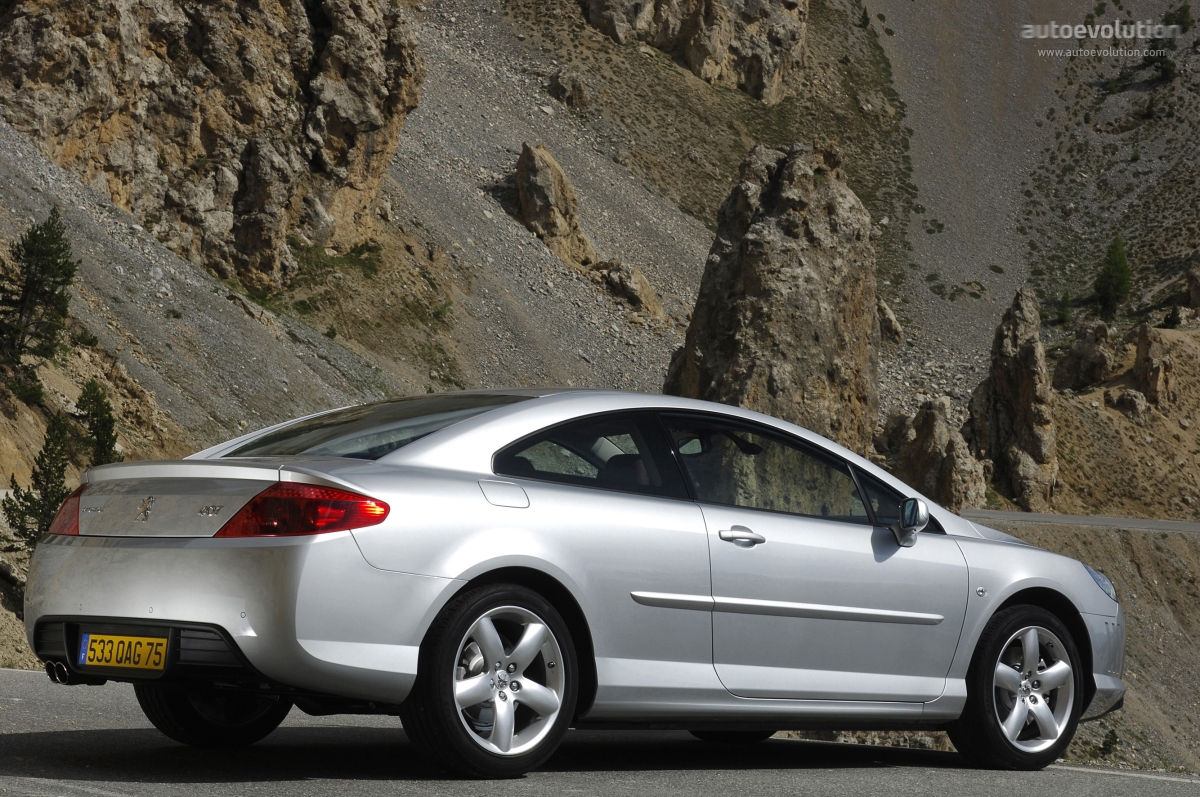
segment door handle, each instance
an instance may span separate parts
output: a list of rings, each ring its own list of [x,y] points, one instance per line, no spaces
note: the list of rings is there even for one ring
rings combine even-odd
[[[744,526],[736,525],[729,529],[719,531],[719,536],[722,540],[731,542],[742,547],[750,547],[767,542],[765,537]]]

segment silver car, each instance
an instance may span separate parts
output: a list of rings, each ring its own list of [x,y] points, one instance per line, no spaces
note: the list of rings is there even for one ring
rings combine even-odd
[[[24,618],[30,643],[54,680],[67,685],[130,681],[148,719],[170,738],[200,747],[250,744],[271,733],[293,706],[309,714],[396,713],[422,755],[448,769],[477,777],[513,777],[545,762],[570,728],[683,728],[711,744],[752,743],[783,729],[946,729],[960,752],[982,766],[1041,769],[1062,753],[1080,722],[1122,705],[1125,621],[1109,579],[1079,562],[1041,550],[945,511],[859,456],[802,428],[761,414],[706,402],[615,391],[507,390],[421,396],[336,410],[259,431],[178,461],[125,463],[91,469],[36,549],[28,580]]]

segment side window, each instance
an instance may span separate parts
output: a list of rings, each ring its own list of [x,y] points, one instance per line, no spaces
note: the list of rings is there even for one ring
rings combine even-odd
[[[877,523],[881,525],[891,525],[899,520],[899,509],[900,505],[906,497],[878,480],[859,469],[857,473],[859,481],[876,518]]]
[[[664,414],[662,418],[679,453],[681,462],[699,501],[864,523],[870,520],[847,464],[766,428],[707,416]]]
[[[620,413],[580,419],[545,430],[512,445],[498,453],[494,459],[494,471],[501,475],[680,498],[688,498],[682,478],[656,423],[649,413]]]
[[[880,525],[889,526],[899,520],[899,507],[907,496],[893,489],[877,479],[869,475],[860,468],[855,471],[859,482],[876,517],[876,522]],[[928,524],[924,531],[929,533],[946,534],[939,522],[931,516]]]

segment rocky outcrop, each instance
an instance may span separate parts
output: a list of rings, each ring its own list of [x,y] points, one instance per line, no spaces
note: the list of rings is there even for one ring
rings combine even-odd
[[[901,343],[904,339],[904,332],[902,327],[891,309],[881,297],[877,302],[877,312],[879,320],[881,335],[882,337],[895,343]]]
[[[635,40],[649,44],[672,56],[699,77],[712,84],[736,87],[769,104],[777,103],[787,95],[790,80],[803,66],[809,0],[778,0],[774,2],[759,0],[585,0],[588,17],[593,25],[619,43]]]
[[[1174,363],[1168,352],[1168,348],[1161,331],[1152,327],[1148,324],[1143,324],[1138,331],[1136,359],[1132,371],[1135,387],[1151,404],[1158,405],[1172,401],[1172,374]]]
[[[600,256],[580,226],[578,215],[578,202],[573,188],[562,168],[543,145],[532,147],[525,143],[517,163],[516,181],[522,220],[528,229],[542,239],[548,248],[565,261],[578,266],[589,266],[600,261]]]
[[[673,355],[664,387],[666,393],[743,406],[793,421],[861,453],[870,446],[878,410],[878,356],[879,338],[874,257],[868,212],[842,178],[840,150],[831,145],[794,145],[788,152],[756,146],[741,166],[741,180],[720,208],[717,236],[711,248],[684,345]]]
[[[1200,262],[1191,266],[1187,275],[1187,289],[1190,306],[1195,309],[1200,310]]]
[[[884,457],[884,466],[896,476],[950,510],[984,507],[986,503],[986,484],[983,466],[972,454],[962,434],[948,421],[951,402],[947,396],[923,403],[914,417],[899,413],[892,416],[875,442],[875,451]]]
[[[1082,322],[1077,326],[1073,346],[1054,368],[1053,387],[1059,390],[1078,390],[1101,382],[1110,375],[1116,362],[1116,355],[1110,343],[1108,326],[1100,320]]]
[[[416,106],[424,69],[403,13],[389,0],[313,0],[303,3],[246,3],[233,0],[114,0],[95,4],[50,0],[39,3],[5,4],[0,12],[0,100],[5,118],[57,161],[137,215],[158,238],[179,253],[227,277],[237,274],[249,288],[269,290],[285,282],[297,268],[286,239],[294,233],[312,244],[342,248],[361,242],[371,226],[378,184],[393,155],[407,113]]]
[[[1048,508],[1055,492],[1058,475],[1054,421],[1051,412],[1051,381],[1040,336],[1040,306],[1032,288],[1019,288],[1012,305],[1005,313],[996,331],[991,352],[992,359],[989,375],[975,390],[969,404],[969,418],[961,431],[976,458],[990,463],[994,482],[1007,490],[1026,511],[1043,511]]]
[[[531,147],[526,143],[517,163],[516,184],[522,221],[530,231],[536,234],[559,258],[645,315],[660,319],[666,317],[661,300],[639,267],[614,258],[604,262],[580,224],[578,214],[578,201],[573,188],[563,169],[543,145]]]

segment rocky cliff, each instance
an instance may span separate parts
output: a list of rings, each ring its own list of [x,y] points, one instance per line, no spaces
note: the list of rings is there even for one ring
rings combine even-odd
[[[586,4],[589,21],[620,44],[633,40],[644,42],[666,52],[708,83],[736,87],[769,104],[778,103],[788,92],[789,79],[803,67],[808,0],[782,0],[776,3],[757,0],[655,0],[651,2],[624,0],[588,0]]]
[[[794,145],[788,152],[756,146],[742,165],[741,179],[721,208],[717,236],[711,248],[684,346],[673,355],[663,392],[747,407],[798,423],[861,453],[870,443],[878,411],[878,352],[880,337],[876,303],[874,257],[868,212],[841,176],[842,153],[831,144],[814,146]]]
[[[307,244],[347,249],[362,241],[372,222],[372,205],[408,112],[416,106],[424,69],[404,14],[386,0],[284,0],[278,3],[107,0],[89,3],[55,1],[6,5],[0,16],[0,103],[4,117],[58,163],[106,193],[177,253],[261,292],[277,288],[298,269],[287,242],[292,233]]]

